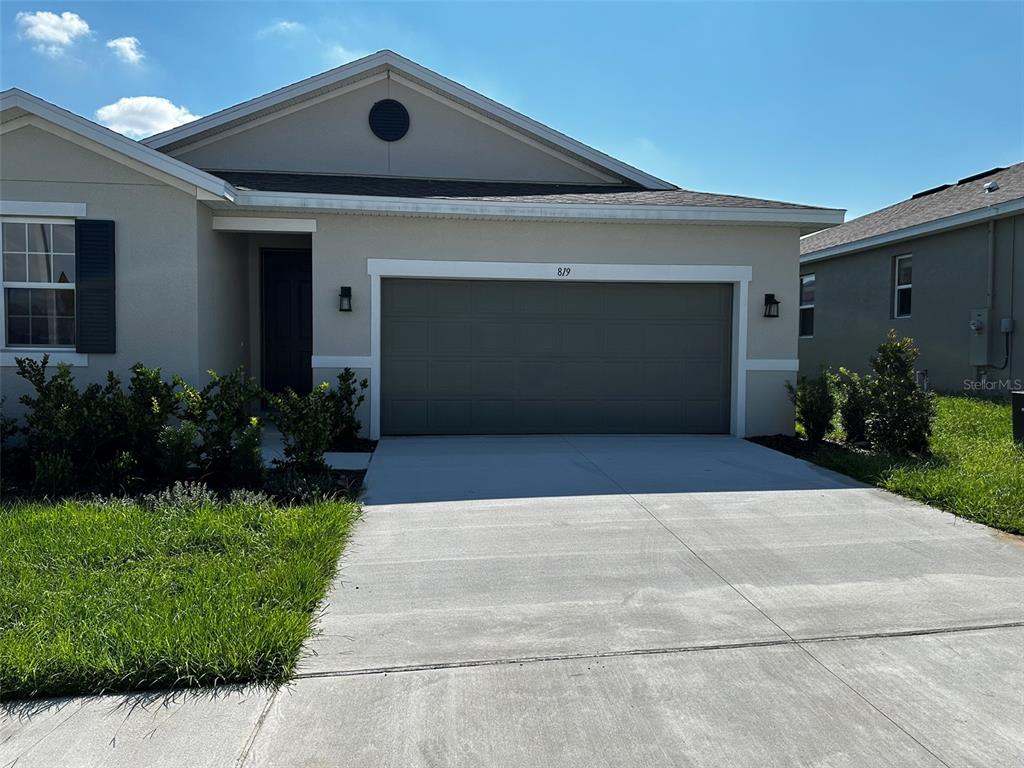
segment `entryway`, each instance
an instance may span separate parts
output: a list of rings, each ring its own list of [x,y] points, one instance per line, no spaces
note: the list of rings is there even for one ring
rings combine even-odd
[[[268,391],[279,392],[289,387],[299,393],[308,393],[312,387],[312,284],[311,251],[294,249],[262,249],[261,254],[262,337],[262,385]]]

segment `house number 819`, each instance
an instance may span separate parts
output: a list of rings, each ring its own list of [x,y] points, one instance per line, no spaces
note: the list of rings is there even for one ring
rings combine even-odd
[[[562,266],[557,268],[557,276],[562,277],[566,277],[570,275],[571,271],[571,267],[566,266]]]

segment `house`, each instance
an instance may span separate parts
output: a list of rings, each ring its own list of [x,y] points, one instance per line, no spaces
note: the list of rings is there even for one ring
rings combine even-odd
[[[868,359],[891,328],[914,339],[920,350],[919,371],[931,387],[942,392],[1001,394],[1020,387],[1024,374],[1024,341],[1020,334],[1024,313],[1024,167],[1023,163],[980,173],[915,194],[907,200],[801,239],[799,359],[803,375],[815,375],[822,364],[865,370]]]
[[[13,367],[16,356],[43,354],[75,366],[78,381],[93,381],[140,361],[192,379],[244,365],[268,388],[305,390],[350,366],[371,382],[362,422],[370,436],[401,434],[579,432],[770,433],[791,431],[794,417],[784,386],[797,372],[797,289],[799,236],[842,222],[843,211],[682,189],[614,159],[389,51],[383,51],[136,143],[20,90],[5,91],[0,100],[0,171],[4,241],[2,382],[10,407],[22,385]],[[764,317],[768,293],[782,302],[780,317]]]

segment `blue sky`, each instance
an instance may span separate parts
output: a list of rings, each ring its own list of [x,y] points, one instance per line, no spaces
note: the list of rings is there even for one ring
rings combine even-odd
[[[156,121],[209,113],[379,49],[390,48],[572,136],[684,187],[847,208],[854,217],[927,188],[995,166],[1024,161],[1024,3],[566,3],[376,3],[372,4],[120,2],[22,4],[3,2],[0,6],[0,85],[20,87],[94,120],[99,109],[107,121],[139,131]],[[169,100],[121,103],[119,99],[140,96]]]

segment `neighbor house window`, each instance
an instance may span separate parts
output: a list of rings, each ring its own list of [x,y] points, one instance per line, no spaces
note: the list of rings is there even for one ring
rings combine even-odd
[[[5,343],[8,347],[38,346],[51,347],[72,347],[75,343],[75,224],[70,221],[29,221],[5,220],[2,225],[3,276]]]
[[[813,337],[814,331],[815,289],[816,284],[814,273],[801,275],[800,280],[799,330],[800,337]]]
[[[912,304],[912,255],[906,255],[895,258],[895,281],[894,316],[898,318],[905,317],[910,317]]]

